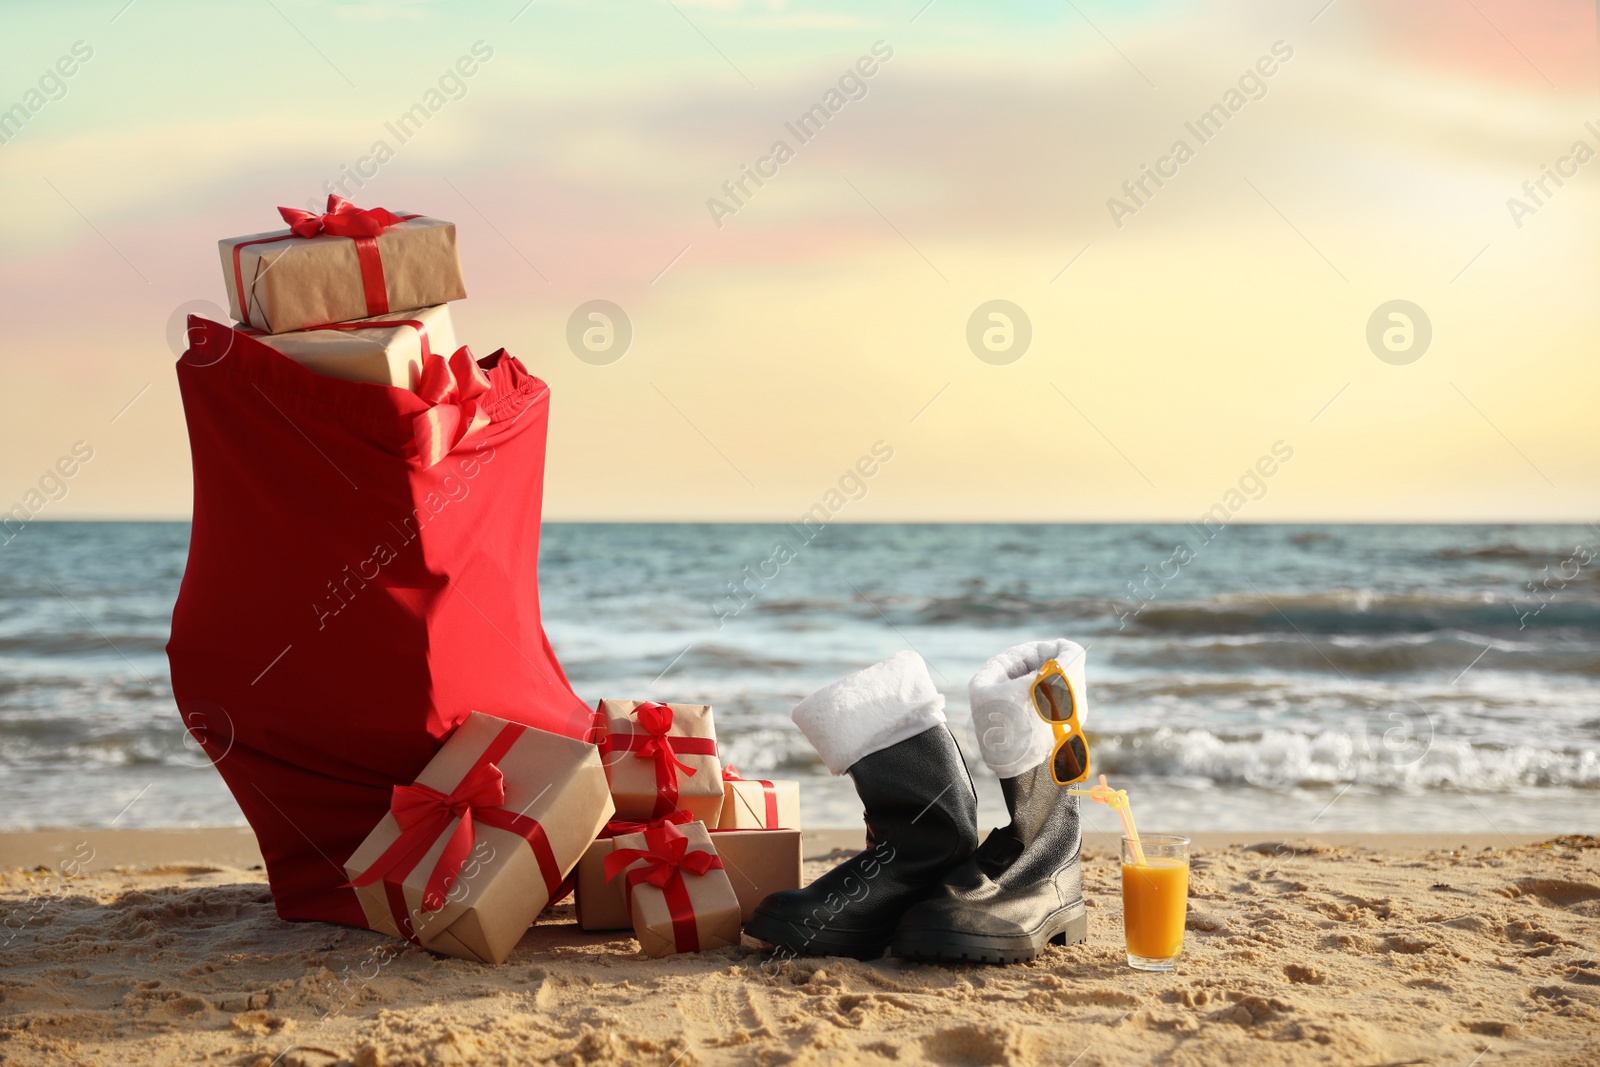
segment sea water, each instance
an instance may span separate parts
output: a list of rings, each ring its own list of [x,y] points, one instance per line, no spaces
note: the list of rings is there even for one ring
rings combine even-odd
[[[1591,526],[1238,526],[1204,529],[1179,525],[835,525],[802,533],[781,524],[547,524],[541,566],[544,621],[578,695],[713,703],[725,755],[748,777],[799,778],[809,826],[860,826],[860,806],[847,779],[832,779],[787,717],[792,704],[817,687],[907,647],[926,657],[976,781],[985,825],[1005,821],[997,785],[976,757],[965,683],[986,658],[1016,642],[1066,635],[1088,647],[1087,727],[1095,769],[1132,793],[1141,828],[1153,830],[1557,832],[1600,829],[1600,531]],[[184,735],[172,697],[164,650],[187,547],[187,523],[33,523],[0,547],[0,830],[55,826],[216,826],[244,821],[216,773]]]

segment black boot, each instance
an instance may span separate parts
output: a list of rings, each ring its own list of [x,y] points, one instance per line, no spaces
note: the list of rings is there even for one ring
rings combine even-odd
[[[916,959],[1009,963],[1034,959],[1047,943],[1076,944],[1086,940],[1087,916],[1082,894],[1079,798],[1054,783],[1049,760],[1015,777],[1000,780],[1011,819],[1010,824],[991,833],[972,858],[953,871],[935,894],[907,911],[894,935],[891,955]]]
[[[977,843],[975,790],[949,728],[941,724],[862,758],[848,768],[864,807],[868,847],[804,888],[774,893],[763,900],[743,929],[752,936],[800,955],[834,955],[865,959],[881,956],[906,908],[937,891],[948,872],[971,857]]]

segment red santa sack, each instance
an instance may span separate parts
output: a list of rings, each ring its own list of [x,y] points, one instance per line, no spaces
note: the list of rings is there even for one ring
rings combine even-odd
[[[222,775],[258,837],[277,910],[282,918],[367,925],[342,866],[388,809],[393,785],[412,781],[453,728],[473,710],[581,739],[591,714],[573,692],[542,630],[537,571],[549,387],[502,350],[474,364],[469,352],[428,358],[417,392],[320,376],[226,325],[191,317],[188,350],[176,365],[193,454],[194,510],[190,549],[167,648],[178,711]]]

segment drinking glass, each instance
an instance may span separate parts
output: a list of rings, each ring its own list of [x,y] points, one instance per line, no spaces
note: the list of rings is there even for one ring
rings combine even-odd
[[[1137,863],[1128,838],[1122,837],[1121,858],[1125,936],[1128,964],[1135,969],[1157,971],[1172,970],[1181,953],[1186,916],[1190,838],[1169,834],[1141,834],[1138,839],[1145,863]]]

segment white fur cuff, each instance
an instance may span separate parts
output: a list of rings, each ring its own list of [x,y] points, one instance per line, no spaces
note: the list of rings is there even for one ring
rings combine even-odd
[[[974,729],[984,760],[999,778],[1012,778],[1036,766],[1050,755],[1054,735],[1051,726],[1039,716],[1031,700],[1031,688],[1038,669],[1053,659],[1063,667],[1076,696],[1076,717],[1082,728],[1088,705],[1085,675],[1085,649],[1067,638],[1026,643],[1009,649],[990,659],[970,680],[969,693]]]
[[[944,697],[938,692],[920,655],[904,650],[885,660],[823,687],[796,705],[791,716],[835,776],[843,773],[863,757],[882,750],[945,722]]]

